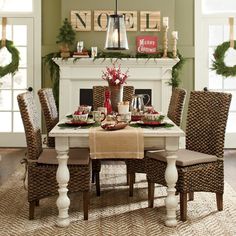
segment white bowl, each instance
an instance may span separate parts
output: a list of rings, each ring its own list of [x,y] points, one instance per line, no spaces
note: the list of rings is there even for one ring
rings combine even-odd
[[[164,116],[163,115],[159,113],[157,114],[145,113],[145,115],[144,119],[148,121],[160,121],[161,122],[164,118]]]
[[[87,114],[83,114],[77,115],[73,114],[72,117],[73,117],[73,121],[78,122],[86,122],[88,118],[88,112]]]

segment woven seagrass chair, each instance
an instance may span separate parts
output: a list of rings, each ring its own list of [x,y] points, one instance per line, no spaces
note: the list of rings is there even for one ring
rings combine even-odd
[[[186,91],[180,88],[176,88],[172,90],[172,93],[168,109],[167,117],[171,119],[177,126],[181,125],[182,116],[184,105],[186,95]],[[133,188],[135,181],[135,173],[146,173],[145,163],[146,159],[146,157],[144,157],[144,159],[131,160],[127,160],[126,162],[127,170],[127,182],[129,185],[129,195],[133,197]],[[145,150],[145,154],[147,150]]]
[[[38,91],[38,94],[41,105],[42,111],[44,115],[46,126],[47,138],[45,143],[46,143],[48,147],[55,147],[55,138],[53,137],[49,137],[49,133],[52,129],[57,123],[59,118],[58,117],[58,113],[52,89],[50,88],[43,88]],[[94,173],[99,173],[101,169],[101,164],[99,160],[92,160],[92,174],[94,177]],[[96,180],[97,178],[96,185],[96,189],[98,197],[100,195],[99,180],[99,176],[98,174],[98,178],[96,174]]]
[[[104,98],[106,89],[108,89],[108,86],[93,86],[93,109],[96,110],[97,110],[98,107],[103,107],[104,105]],[[132,86],[124,86],[123,89],[123,101],[127,101],[131,102],[133,94],[134,94],[134,87]],[[97,196],[99,192],[99,196],[100,194],[100,185],[99,180],[100,180],[98,171],[94,171],[93,174],[93,179],[95,175],[96,180]],[[94,161],[99,161],[100,164],[101,162],[100,160],[96,160]],[[101,168],[101,165],[100,166]]]
[[[49,147],[55,147],[55,138],[53,137],[49,137],[49,133],[58,122],[59,120],[58,113],[55,100],[54,97],[53,92],[51,88],[43,88],[38,91],[38,94],[40,102],[46,125],[46,129],[47,135],[45,144]]]
[[[29,218],[30,220],[34,218],[34,212],[35,206],[39,204],[39,200],[51,196],[58,194],[58,184],[56,180],[56,174],[58,166],[56,149],[42,149],[42,139],[40,127],[39,116],[31,91],[17,95],[17,99],[23,123],[25,131],[27,146],[27,157],[26,161],[28,169],[28,191],[29,213]],[[89,151],[86,149],[71,149],[69,152],[68,166],[70,173],[70,180],[68,184],[69,193],[76,192],[83,192],[83,203],[84,219],[87,220],[88,218],[89,190],[90,192],[90,176],[91,168],[89,155]]]
[[[186,221],[187,217],[187,195],[189,192],[192,201],[194,192],[211,192],[216,194],[217,208],[219,211],[223,210],[224,175],[223,162],[225,129],[231,100],[231,94],[216,92],[193,91],[190,95],[187,118],[186,137],[186,149],[178,151],[176,164],[178,172],[178,180],[176,184],[177,193],[180,193],[180,216],[182,221]],[[165,152],[151,152],[147,152],[146,164],[148,185],[148,193],[149,207],[153,207],[154,197],[154,183],[157,183],[166,186],[165,176],[166,164]]]

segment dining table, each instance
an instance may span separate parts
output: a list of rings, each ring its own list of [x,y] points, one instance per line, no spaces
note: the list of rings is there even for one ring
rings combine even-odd
[[[176,212],[178,201],[177,197],[175,195],[176,191],[175,187],[178,177],[177,169],[176,166],[177,152],[180,146],[180,138],[186,136],[183,130],[166,117],[164,121],[165,123],[173,125],[167,126],[153,127],[141,126],[143,137],[143,143],[144,149],[162,149],[166,151],[167,167],[165,173],[165,178],[167,185],[167,195],[165,199],[166,215],[165,226],[174,227],[177,225]],[[101,133],[102,127],[71,127],[63,126],[65,119],[62,119],[51,131],[49,134],[50,137],[55,137],[55,148],[57,153],[58,165],[56,176],[59,188],[58,190],[59,194],[56,204],[59,212],[57,220],[57,225],[61,227],[66,227],[70,225],[70,220],[68,212],[70,205],[70,200],[67,194],[68,190],[67,186],[69,181],[70,175],[67,163],[69,157],[68,152],[70,147],[90,148],[89,135],[90,129],[98,129]],[[103,132],[117,132],[115,131],[109,131],[103,130]]]

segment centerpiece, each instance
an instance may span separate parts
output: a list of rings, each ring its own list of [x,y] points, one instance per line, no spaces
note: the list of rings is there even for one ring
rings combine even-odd
[[[107,67],[105,73],[103,70],[102,79],[108,82],[108,86],[110,91],[111,97],[110,96],[111,100],[112,110],[116,112],[118,111],[118,103],[122,102],[123,100],[123,85],[126,84],[126,81],[128,77],[128,69],[126,72],[122,72],[120,66],[120,64],[117,68],[115,64],[113,64],[113,65],[111,68]]]

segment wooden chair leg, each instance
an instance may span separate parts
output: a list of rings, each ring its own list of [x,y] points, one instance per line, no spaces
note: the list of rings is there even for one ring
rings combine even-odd
[[[89,197],[89,193],[88,191],[84,191],[83,194],[83,208],[84,216],[84,220],[88,220],[88,212],[90,199]]]
[[[180,217],[181,221],[186,221],[187,219],[187,193],[180,193]]]
[[[129,173],[129,196],[132,197],[133,197],[133,193],[134,183],[135,177],[135,173]]]
[[[154,191],[155,183],[149,182],[148,180],[148,206],[149,208],[153,208],[154,202]]]
[[[217,207],[218,211],[222,211],[223,209],[223,193],[216,193],[216,195]]]
[[[127,184],[129,187],[130,181],[130,174],[127,173],[126,175],[127,179]]]
[[[100,176],[98,171],[96,174],[95,172],[96,182],[96,192],[97,196],[100,196]]]
[[[33,201],[29,202],[29,220],[33,220],[34,218],[34,210],[36,205],[36,201]]]
[[[194,192],[189,192],[189,201],[193,201],[194,199]]]
[[[96,182],[95,181],[95,173],[96,172],[92,171],[92,183]]]

